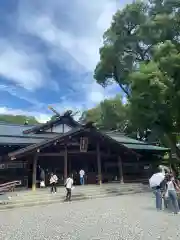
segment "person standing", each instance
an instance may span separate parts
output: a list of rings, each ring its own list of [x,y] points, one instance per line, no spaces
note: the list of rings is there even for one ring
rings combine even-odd
[[[150,186],[152,189],[156,199],[156,209],[158,210],[162,210],[162,194],[161,189],[163,188],[165,177],[164,173],[163,173],[157,169],[157,172],[154,174],[152,176],[149,180]]]
[[[82,168],[79,173],[80,177],[80,185],[84,185],[84,180],[85,172]]]
[[[161,190],[160,186],[155,187],[153,188],[156,200],[156,209],[158,210],[162,210],[162,197]]]
[[[167,189],[167,193],[170,200],[171,200],[173,209],[175,214],[176,214],[180,213],[179,210],[178,200],[176,190],[178,191],[179,189],[176,183],[175,182],[174,177],[171,175],[170,174],[167,178],[167,185],[166,183]]]
[[[57,175],[53,173],[51,173],[50,180],[51,189],[51,193],[56,193],[57,191],[57,187],[56,186],[58,179]]]
[[[66,196],[66,201],[71,201],[71,196],[73,184],[73,181],[72,176],[69,176],[66,181],[65,185],[67,193]]]

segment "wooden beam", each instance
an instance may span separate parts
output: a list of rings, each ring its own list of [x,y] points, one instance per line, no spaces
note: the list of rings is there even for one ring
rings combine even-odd
[[[42,157],[48,156],[46,157],[51,156],[53,157],[54,156],[60,157],[58,156],[64,156],[65,155],[65,151],[62,151],[58,153],[39,153],[39,156],[44,156]],[[79,151],[73,150],[68,150],[68,154],[85,154],[83,155],[88,154],[96,154],[96,151],[81,152],[78,150]]]
[[[58,157],[62,156],[62,158],[65,154],[65,151],[60,151],[62,152],[57,153],[59,152],[55,153],[54,152],[50,153],[39,153],[39,155],[37,156],[44,157]],[[68,150],[68,154],[84,154],[82,155],[91,154],[97,154],[97,151],[93,151],[81,152],[78,150],[79,151],[75,150]],[[110,155],[107,153],[101,153],[101,156],[106,157],[114,157],[118,156],[116,154],[112,154]]]
[[[63,152],[57,153],[40,153],[39,156],[42,157],[58,157],[62,156],[63,158],[64,154],[64,150]]]
[[[97,159],[98,173],[98,182],[100,186],[102,183],[102,177],[101,162],[101,157],[100,146],[98,142],[97,145]]]
[[[120,179],[120,183],[124,183],[123,174],[123,170],[121,157],[119,155],[118,157],[118,163],[119,173]]]
[[[37,152],[34,156],[33,162],[32,177],[32,191],[35,191],[36,189],[36,179],[37,165],[38,156]]]

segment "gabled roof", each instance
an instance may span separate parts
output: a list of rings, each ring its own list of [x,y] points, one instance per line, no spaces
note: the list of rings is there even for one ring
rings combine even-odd
[[[23,134],[23,130],[24,131],[30,128],[29,127],[33,128],[35,127],[39,127],[39,125],[29,126],[31,125],[23,125],[0,122],[0,144],[7,145],[5,144],[12,145],[20,145],[29,146],[29,145],[33,146],[37,144],[43,144],[43,142],[47,142],[49,140],[57,138],[62,137],[60,136],[64,134],[56,133],[45,133],[37,134],[31,133],[27,134]],[[105,135],[107,139],[108,136],[112,141],[112,139],[130,149],[137,150],[156,151],[169,151],[169,149],[168,148],[160,147],[130,138],[118,132],[101,132],[101,135]],[[79,128],[83,126],[76,122],[75,123],[79,125],[69,133],[71,134],[75,129],[76,132],[77,128]],[[87,127],[91,128],[93,124],[86,124],[86,128]]]
[[[32,134],[23,134],[23,132],[31,127],[39,126],[37,125],[23,125],[15,124],[0,122],[0,144],[7,145],[5,144],[12,145],[28,145],[38,143],[44,140],[45,139],[49,139],[54,137],[57,136],[57,133],[50,133]],[[58,134],[60,134],[59,132]]]
[[[46,139],[42,141],[39,143],[30,145],[26,147],[21,149],[14,152],[9,153],[8,156],[11,158],[17,158],[22,156],[26,154],[26,153],[29,154],[29,153],[37,151],[37,149],[41,148],[45,148],[45,147],[50,145],[54,142],[61,140],[65,140],[63,139],[69,136],[73,136],[79,133],[80,133],[81,129],[82,130],[81,126],[80,128],[75,128],[72,130],[66,133],[59,135],[58,135],[55,137],[51,139]]]
[[[123,149],[128,152],[139,155],[132,150],[140,150],[161,151],[167,151],[170,149],[144,144],[143,142],[137,141],[133,139],[128,142],[124,140],[129,138],[123,136],[121,140],[120,136],[119,138],[103,133],[99,131],[94,127],[90,127],[86,125],[87,126],[83,126],[77,127],[68,132],[63,134],[59,134],[54,137],[50,139],[46,139],[37,143],[38,144],[33,144],[24,148],[21,149],[14,152],[9,153],[8,155],[11,159],[15,159],[31,153],[36,152],[39,150],[37,149],[42,149],[51,145],[56,142],[63,142],[64,140],[77,135],[86,131],[90,131],[109,142],[110,143],[116,144],[118,147]],[[130,141],[134,140],[135,142],[133,143]]]
[[[70,115],[65,115],[65,114],[61,116],[60,116],[55,119],[53,119],[45,123],[41,124],[38,125],[31,128],[27,129],[23,131],[24,134],[35,133],[48,130],[49,129],[53,127],[54,126],[60,125],[61,124],[65,124],[71,127],[76,127],[80,126],[80,123],[79,123],[73,119],[74,118]]]
[[[21,149],[14,152],[9,153],[8,155],[11,159],[15,159],[23,156],[26,154],[28,154],[39,151],[38,150],[38,149],[42,149],[49,146],[54,143],[58,141],[59,143],[70,137],[73,137],[77,135],[86,131],[92,131],[100,137],[115,144],[121,148],[122,148],[128,152],[130,152],[133,154],[138,155],[130,149],[129,149],[122,144],[118,142],[114,139],[103,133],[98,131],[96,128],[90,128],[86,126],[79,126],[81,127],[77,127],[68,132],[57,136],[51,139],[47,139],[36,144],[31,145]]]

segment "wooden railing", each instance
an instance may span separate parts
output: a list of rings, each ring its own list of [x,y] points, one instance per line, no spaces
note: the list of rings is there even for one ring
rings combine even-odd
[[[12,182],[8,182],[6,183],[0,184],[0,194],[2,194],[6,192],[13,192],[15,190],[16,186],[17,186],[21,185],[21,181],[10,181]]]

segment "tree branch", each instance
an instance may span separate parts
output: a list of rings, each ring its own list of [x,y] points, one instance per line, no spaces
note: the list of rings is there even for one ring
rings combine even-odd
[[[119,85],[120,87],[126,95],[128,97],[130,97],[130,94],[129,93],[121,83],[120,83],[117,72],[117,68],[118,67],[114,66],[114,76],[115,80]]]

